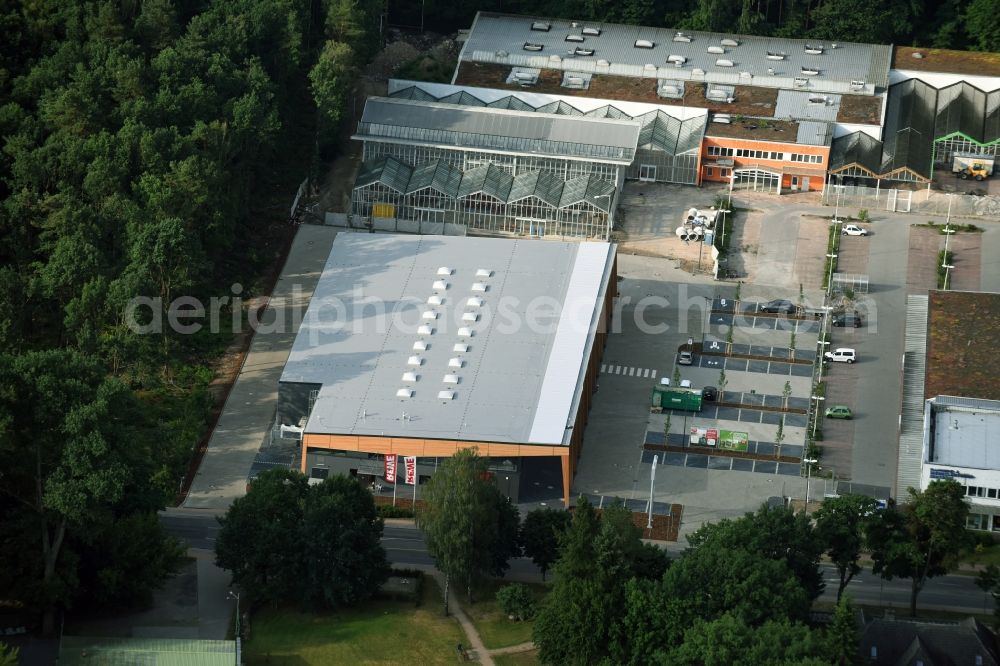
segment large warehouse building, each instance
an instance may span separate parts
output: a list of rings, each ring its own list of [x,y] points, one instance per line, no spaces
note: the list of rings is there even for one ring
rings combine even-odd
[[[616,246],[607,243],[541,242],[508,239],[344,233],[337,237],[280,380],[278,416],[282,424],[303,428],[302,470],[313,479],[333,473],[379,476],[384,455],[415,456],[421,481],[432,475],[438,459],[473,445],[488,458],[500,488],[517,502],[521,477],[533,464],[545,464],[561,470],[563,499],[567,504],[616,290]]]

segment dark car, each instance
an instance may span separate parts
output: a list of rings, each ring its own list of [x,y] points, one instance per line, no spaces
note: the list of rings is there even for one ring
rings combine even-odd
[[[863,324],[862,318],[859,314],[855,313],[853,314],[841,314],[834,317],[832,321],[833,326],[838,327],[847,327],[860,328]]]
[[[717,400],[718,395],[718,391],[716,387],[712,386],[707,386],[702,389],[702,394],[703,400],[713,402]]]
[[[794,314],[797,310],[797,306],[789,300],[781,299],[776,299],[760,305],[759,310],[766,313],[787,314]]]

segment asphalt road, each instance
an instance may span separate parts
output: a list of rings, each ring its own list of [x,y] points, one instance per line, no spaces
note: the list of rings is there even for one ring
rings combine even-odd
[[[975,585],[973,576],[950,575],[929,580],[918,598],[919,608],[969,613],[991,612],[993,601]],[[865,570],[849,584],[848,590],[855,603],[867,605],[900,608],[908,608],[910,588],[908,580],[885,581]],[[385,526],[382,542],[391,563],[403,566],[414,565],[428,566],[435,564],[426,549],[421,532],[410,524],[390,524]],[[213,516],[200,513],[172,513],[161,513],[161,521],[167,531],[195,548],[212,549],[219,527]],[[511,561],[508,578],[519,580],[541,580],[541,575],[536,566],[527,558],[517,558]],[[823,565],[827,589],[821,597],[822,601],[835,601],[837,577],[834,567]],[[675,554],[680,548],[673,544],[670,549]]]

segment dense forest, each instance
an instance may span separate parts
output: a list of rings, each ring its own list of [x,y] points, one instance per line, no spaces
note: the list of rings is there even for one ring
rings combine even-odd
[[[2,599],[41,613],[50,632],[58,609],[140,604],[179,561],[180,550],[161,530],[154,513],[174,496],[210,410],[208,365],[235,337],[231,327],[188,334],[143,335],[128,325],[130,299],[139,296],[162,301],[139,311],[142,323],[151,323],[177,296],[231,296],[230,284],[243,284],[243,296],[252,295],[263,269],[279,255],[294,187],[332,151],[344,101],[354,83],[354,73],[379,44],[380,3],[349,0],[13,0],[0,8],[0,200],[0,563]]]
[[[388,0],[389,24],[419,26],[423,7],[423,24],[436,30],[468,28],[477,10],[497,11],[584,20],[606,21],[673,28],[785,37],[882,43],[968,50],[1000,51],[1000,7],[997,0],[424,0]]]

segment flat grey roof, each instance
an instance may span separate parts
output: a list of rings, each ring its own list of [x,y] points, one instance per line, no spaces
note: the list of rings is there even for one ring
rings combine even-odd
[[[875,88],[887,87],[891,46],[843,42],[831,42],[687,31],[597,22],[576,22],[576,28],[571,21],[479,12],[459,59],[468,61],[501,63],[520,66],[632,76],[841,93],[874,94]],[[535,22],[547,23],[551,26],[547,32],[530,29]],[[667,60],[670,55],[685,58],[679,68]],[[806,54],[806,45],[823,48],[819,55]],[[592,56],[570,54],[577,49],[593,50]],[[637,39],[651,43],[653,48],[636,48]],[[525,43],[542,46],[541,50],[525,51]],[[737,41],[737,46],[722,46],[722,39]],[[600,29],[600,35],[584,34],[585,30]],[[802,69],[816,69],[818,74],[804,74]],[[567,35],[574,35],[577,41],[566,41]],[[719,61],[728,61],[732,66],[721,66]]]
[[[531,444],[568,445],[587,357],[614,260],[613,244],[459,237],[342,233],[337,237],[281,377],[283,383],[322,384],[305,430],[309,434],[342,434]],[[452,399],[443,399],[438,392],[454,391]],[[403,388],[413,392],[408,398],[396,395]],[[450,275],[438,275],[442,268],[452,271]]]
[[[522,111],[450,104],[411,99],[373,97],[367,100],[356,138],[361,139],[451,146],[459,148],[548,155],[576,159],[595,160],[629,165],[634,157],[639,137],[640,125],[637,121],[575,116],[558,116]]]
[[[940,396],[931,401],[934,406],[933,445],[928,463],[982,469],[1000,470],[1000,401],[973,400]]]
[[[841,95],[835,94],[826,94],[789,90],[780,90],[777,97],[774,114],[774,118],[786,118],[796,120],[807,120],[835,122],[840,108]]]

